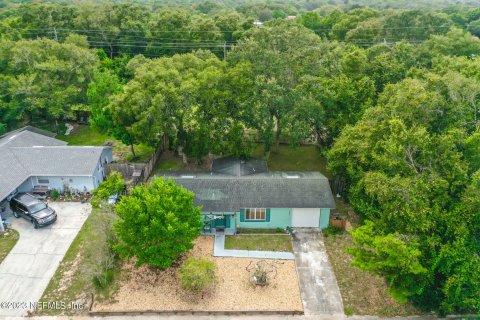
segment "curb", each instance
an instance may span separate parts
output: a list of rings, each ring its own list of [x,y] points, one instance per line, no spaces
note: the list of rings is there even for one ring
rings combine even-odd
[[[167,310],[163,311],[147,310],[142,311],[89,311],[89,317],[122,316],[155,315],[167,316],[178,315],[186,315],[209,316],[215,316],[222,315],[233,316],[248,315],[252,316],[259,315],[304,315],[304,311],[278,310],[228,310],[209,311],[201,310]]]

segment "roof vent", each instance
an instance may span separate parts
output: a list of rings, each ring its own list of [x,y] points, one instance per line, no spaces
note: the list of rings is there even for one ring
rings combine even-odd
[[[181,175],[181,178],[195,178],[195,176],[191,175]]]
[[[45,146],[31,146],[34,148],[43,148]]]
[[[299,177],[299,175],[287,175],[286,178],[289,179],[298,179]]]

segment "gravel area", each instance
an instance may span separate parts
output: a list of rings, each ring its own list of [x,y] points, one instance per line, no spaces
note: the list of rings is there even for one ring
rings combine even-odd
[[[109,302],[94,302],[93,311],[105,311],[182,310],[220,311],[225,310],[265,310],[303,311],[297,275],[294,261],[276,260],[268,260],[276,265],[278,274],[267,288],[254,288],[249,281],[249,274],[245,269],[251,261],[258,261],[258,259],[220,257],[213,257],[213,237],[201,236],[196,242],[195,248],[186,256],[197,255],[206,257],[216,262],[217,268],[217,281],[214,288],[203,295],[192,295],[181,288],[177,279],[177,267],[172,267],[162,271],[151,269],[145,266],[135,269],[132,262],[125,263],[123,270],[126,276],[119,284],[119,289]]]

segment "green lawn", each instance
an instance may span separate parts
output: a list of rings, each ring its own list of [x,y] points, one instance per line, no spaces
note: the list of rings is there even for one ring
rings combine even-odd
[[[11,250],[15,245],[19,238],[19,232],[13,229],[9,229],[8,234],[6,234],[2,236],[0,236],[0,263],[2,262]]]
[[[130,146],[123,144],[121,141],[117,140],[111,136],[99,132],[86,125],[78,125],[75,129],[69,136],[61,135],[56,135],[58,139],[68,142],[69,145],[74,145],[81,146],[85,145],[98,146],[104,145],[108,141],[113,142],[113,154],[120,161],[131,161],[133,157],[130,150]],[[140,162],[145,160],[154,152],[154,148],[141,144],[134,146],[137,157],[135,160]]]
[[[293,147],[286,145],[280,145],[278,153],[272,150],[268,160],[268,167],[270,171],[318,171],[320,172],[331,179],[331,175],[326,168],[326,159],[320,153],[316,145],[312,145]],[[263,145],[259,144],[252,153],[253,157],[262,158],[263,154]]]
[[[114,214],[95,208],[92,211],[74,240],[49,283],[40,300],[45,302],[52,301],[64,302],[68,306],[72,302],[80,302],[84,308],[83,310],[76,310],[40,309],[35,312],[35,315],[82,315],[88,313],[88,307],[92,294],[97,293],[93,284],[93,276],[101,267],[101,258],[97,255],[102,252],[97,250],[106,241],[104,231],[106,227],[112,224],[115,218]]]
[[[289,235],[238,235],[234,236],[226,236],[225,243],[225,249],[250,250],[268,251],[289,252],[293,252],[291,238]]]
[[[281,228],[277,230],[278,229],[248,229],[244,228],[246,229],[237,229],[237,232],[240,234],[279,234],[284,233],[286,232],[282,229]]]

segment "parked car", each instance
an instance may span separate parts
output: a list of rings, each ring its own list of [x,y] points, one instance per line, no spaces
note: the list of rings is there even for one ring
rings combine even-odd
[[[54,223],[57,219],[57,215],[55,211],[51,208],[46,203],[32,195],[28,193],[19,193],[12,198],[10,202],[10,206],[14,216],[17,218],[22,217],[32,222],[35,228],[42,227]]]

